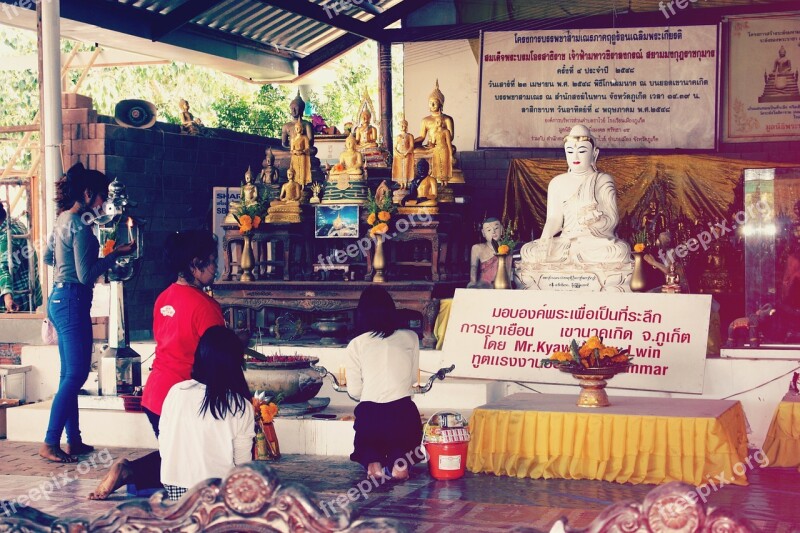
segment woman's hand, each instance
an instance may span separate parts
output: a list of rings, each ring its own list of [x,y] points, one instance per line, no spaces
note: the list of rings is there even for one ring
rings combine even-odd
[[[118,246],[114,248],[113,252],[119,255],[128,255],[134,252],[137,248],[137,244],[135,240],[128,243]]]

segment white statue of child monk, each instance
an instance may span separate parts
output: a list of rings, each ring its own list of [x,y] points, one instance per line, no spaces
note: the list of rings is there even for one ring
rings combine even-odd
[[[499,260],[492,245],[492,241],[497,241],[502,237],[504,230],[499,218],[489,217],[484,220],[481,227],[481,233],[484,239],[484,242],[473,245],[471,249],[470,260],[470,282],[466,288],[492,288],[497,273]],[[511,261],[507,261],[507,266],[510,276],[511,265]]]

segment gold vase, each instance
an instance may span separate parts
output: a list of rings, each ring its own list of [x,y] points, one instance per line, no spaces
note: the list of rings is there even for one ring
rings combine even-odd
[[[595,375],[573,374],[574,378],[579,380],[579,385],[581,389],[577,403],[581,407],[606,407],[610,405],[609,399],[605,390],[607,383],[606,379],[610,379],[614,375]]]
[[[252,272],[254,265],[254,259],[252,250],[251,237],[250,235],[244,235],[243,247],[239,265],[241,270],[240,281],[247,282],[253,281],[254,279]]]
[[[381,283],[386,281],[384,276],[385,260],[383,246],[383,236],[379,233],[376,238],[375,250],[373,260],[374,275],[372,281],[374,282]]]
[[[644,261],[642,252],[632,252],[634,259],[634,264],[630,284],[630,288],[632,292],[643,292],[646,287],[646,283],[644,269]]]
[[[496,255],[498,259],[497,272],[493,284],[495,289],[511,289],[511,282],[508,273],[507,266],[508,254]]]

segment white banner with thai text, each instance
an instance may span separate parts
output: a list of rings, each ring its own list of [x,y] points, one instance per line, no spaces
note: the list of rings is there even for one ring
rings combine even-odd
[[[606,345],[627,349],[635,356],[628,371],[614,377],[610,386],[631,389],[702,394],[711,301],[711,295],[644,293],[558,292],[515,290],[458,289],[455,294],[443,347],[443,360],[446,365],[455,364],[454,376],[509,381],[574,384],[576,379],[552,366],[549,357],[554,351],[568,351],[571,340],[575,339],[579,345],[590,336],[602,337]]]
[[[484,32],[482,43],[478,148],[552,148],[562,146],[563,138],[576,123],[590,127],[601,148],[705,148],[714,149],[717,72],[717,26],[683,26],[685,27],[498,32]]]

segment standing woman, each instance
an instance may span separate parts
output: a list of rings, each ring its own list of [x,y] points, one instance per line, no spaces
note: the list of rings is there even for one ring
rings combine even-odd
[[[419,410],[411,399],[412,387],[418,376],[419,360],[419,339],[414,331],[397,329],[398,316],[392,296],[382,287],[373,285],[365,289],[360,298],[355,317],[357,336],[349,344],[346,351],[346,371],[348,394],[360,400],[355,410],[355,428],[354,451],[349,458],[365,466],[369,477],[387,477],[400,480],[408,479],[407,453],[414,451],[421,444],[422,432]]]
[[[122,244],[104,258],[99,258],[99,243],[93,232],[93,223],[107,197],[110,180],[99,171],[85,169],[82,164],[76,164],[56,184],[57,217],[44,262],[54,267],[54,288],[49,298],[48,315],[58,335],[58,345],[61,365],[59,387],[54,398],[45,439],[39,451],[40,456],[53,462],[73,462],[77,460],[74,456],[89,453],[94,449],[82,442],[78,414],[78,393],[88,377],[91,362],[92,334],[90,311],[95,280],[111,267],[119,256],[131,253],[136,247],[135,243]],[[59,446],[65,428],[68,442],[65,451]]]
[[[159,421],[164,400],[173,385],[190,379],[196,352],[200,338],[211,326],[225,326],[220,305],[202,290],[211,286],[215,278],[217,267],[217,240],[212,232],[205,230],[189,230],[169,235],[165,243],[164,263],[173,283],[158,296],[153,310],[153,334],[156,345],[154,362],[144,388],[142,407],[150,422],[156,437],[159,437]],[[115,463],[94,491],[89,495],[89,499],[102,500],[125,483],[134,483],[138,490],[160,488],[161,458],[157,450],[139,459],[132,461],[122,458]]]

